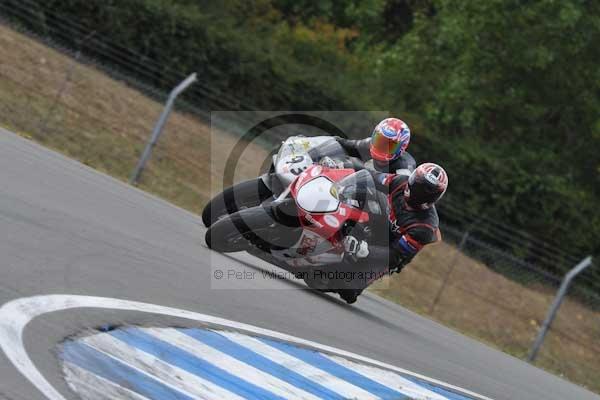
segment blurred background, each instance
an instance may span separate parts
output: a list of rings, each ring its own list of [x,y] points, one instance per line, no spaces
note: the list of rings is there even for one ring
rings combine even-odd
[[[450,177],[450,189],[439,206],[445,242],[427,249],[400,275],[373,287],[374,292],[521,358],[525,358],[565,273],[588,255],[600,255],[600,52],[600,3],[591,1],[513,0],[358,0],[338,1],[236,0],[214,1],[172,0],[3,0],[0,4],[0,124],[121,179],[128,180],[171,89],[192,72],[198,72],[198,81],[177,100],[176,111],[171,117],[138,186],[198,213],[214,192],[220,189],[222,171],[211,167],[210,158],[226,155],[239,139],[237,126],[219,126],[220,134],[211,138],[211,111],[306,110],[384,110],[407,121],[414,135],[409,150],[419,162],[434,161],[446,167]],[[575,279],[535,363],[600,393],[600,269],[595,264]],[[255,176],[281,137],[250,143],[238,165],[237,180]],[[343,126],[349,137],[360,138],[370,135],[372,117]]]

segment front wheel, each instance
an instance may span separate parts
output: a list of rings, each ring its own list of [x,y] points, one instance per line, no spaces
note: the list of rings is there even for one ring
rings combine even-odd
[[[208,247],[214,250],[225,253],[231,252],[246,251],[256,247],[265,251],[276,249],[288,248],[296,244],[301,233],[301,229],[280,224],[273,217],[269,209],[261,206],[245,209],[220,219],[210,226],[205,235],[205,240]]]
[[[273,196],[273,194],[264,183],[260,177],[256,179],[242,182],[226,189],[212,199],[205,207],[202,212],[202,219],[205,226],[209,227],[221,218],[229,214],[232,214],[243,209],[259,206],[265,200]]]

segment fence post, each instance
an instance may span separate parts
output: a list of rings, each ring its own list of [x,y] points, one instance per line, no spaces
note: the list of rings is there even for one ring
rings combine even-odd
[[[191,85],[197,80],[197,74],[193,73],[172,90],[158,121],[154,128],[151,136],[142,155],[139,160],[137,165],[130,178],[130,184],[135,185],[138,181],[152,152],[153,148],[157,142],[163,130],[165,124],[172,110],[176,98]]]
[[[96,34],[96,31],[92,31],[92,32],[82,39],[78,44],[78,49],[75,55],[74,59],[71,63],[66,73],[65,79],[62,84],[58,91],[53,103],[50,107],[46,116],[42,121],[40,128],[40,132],[43,136],[45,133],[50,119],[54,114],[62,97],[68,88],[69,84],[72,80],[74,71],[81,57],[84,44]]]
[[[563,279],[562,283],[543,323],[541,328],[528,356],[527,360],[530,362],[534,361],[549,329],[552,323],[563,300],[571,281],[575,278],[575,276],[591,265],[592,261],[592,257],[588,256],[567,273]]]

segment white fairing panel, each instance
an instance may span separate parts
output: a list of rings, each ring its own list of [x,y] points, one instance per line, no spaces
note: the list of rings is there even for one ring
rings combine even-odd
[[[288,249],[276,250],[272,250],[271,254],[276,258],[292,267],[313,267],[338,263],[342,261],[344,253],[335,250],[331,242],[317,233],[309,230],[304,230],[300,238],[296,244]]]
[[[331,190],[333,183],[328,179],[324,177],[318,177],[301,186],[297,194],[296,201],[298,205],[303,209],[310,212],[332,212],[338,209],[339,200],[331,194]]]
[[[273,157],[273,163],[275,167],[275,171],[284,186],[289,185],[292,181],[312,164],[312,160],[308,153],[309,150],[331,139],[329,136],[315,137],[294,136],[287,139],[282,145],[278,154]]]

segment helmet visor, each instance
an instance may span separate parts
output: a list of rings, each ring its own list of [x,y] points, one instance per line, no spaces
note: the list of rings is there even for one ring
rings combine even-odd
[[[396,157],[402,153],[402,142],[393,140],[389,138],[382,134],[376,134],[372,136],[371,145],[371,151],[377,157],[373,157],[381,160],[390,160]]]

